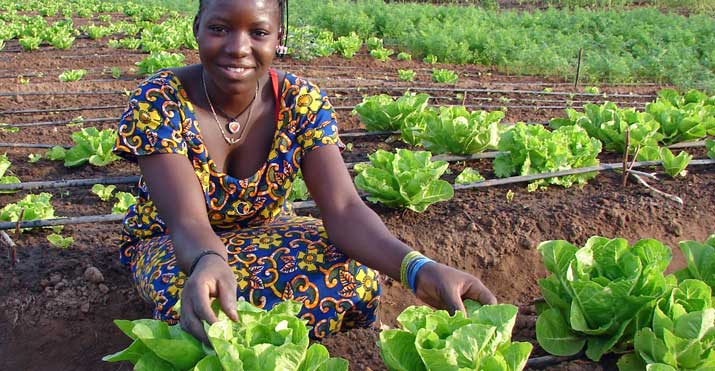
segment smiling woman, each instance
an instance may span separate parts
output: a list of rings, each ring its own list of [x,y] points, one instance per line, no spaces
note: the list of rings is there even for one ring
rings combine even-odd
[[[284,0],[203,0],[194,21],[194,33],[199,46],[200,64],[162,71],[146,80],[136,89],[120,122],[115,153],[139,164],[143,173],[137,204],[129,210],[124,221],[121,261],[130,266],[134,283],[141,295],[154,306],[154,317],[173,323],[180,322],[183,329],[206,341],[201,320],[216,321],[209,301],[215,297],[229,317],[236,319],[237,296],[267,310],[282,300],[296,300],[303,304],[300,315],[312,327],[310,337],[320,338],[337,331],[372,325],[381,298],[377,270],[399,280],[429,305],[463,311],[463,297],[493,304],[495,297],[475,277],[427,259],[391,235],[377,215],[362,202],[342,161],[335,113],[325,93],[307,80],[270,67],[286,31]],[[310,193],[320,210],[322,220],[289,215],[285,204],[296,176],[301,169]],[[174,308],[181,297],[180,314]]]

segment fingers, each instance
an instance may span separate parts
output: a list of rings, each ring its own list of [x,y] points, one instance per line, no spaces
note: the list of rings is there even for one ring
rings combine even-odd
[[[218,299],[222,310],[233,322],[238,321],[238,317],[236,309],[237,305],[237,284],[234,276],[231,274],[230,280],[218,280]]]
[[[210,344],[202,324],[194,310],[192,300],[187,296],[183,296],[182,301],[180,320],[180,325],[182,329],[206,344]]]
[[[469,285],[467,291],[461,296],[465,299],[470,299],[475,300],[485,305],[497,304],[497,299],[485,285],[478,278],[473,278],[473,280]]]
[[[449,294],[444,298],[444,302],[448,309],[448,310],[452,315],[459,311],[460,311],[466,315],[466,310],[461,297],[457,291],[450,290]]]

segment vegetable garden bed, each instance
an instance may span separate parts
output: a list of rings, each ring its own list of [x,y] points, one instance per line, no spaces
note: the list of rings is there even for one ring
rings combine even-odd
[[[547,356],[535,341],[536,301],[541,297],[537,281],[548,274],[535,247],[543,240],[563,239],[582,246],[590,236],[624,237],[633,242],[642,238],[655,238],[674,248],[679,240],[703,240],[715,230],[715,165],[691,166],[685,178],[660,177],[657,188],[684,199],[683,206],[656,194],[632,181],[624,188],[620,174],[612,172],[602,173],[582,188],[553,188],[529,193],[523,183],[488,188],[457,190],[452,200],[432,205],[423,213],[390,209],[372,204],[394,234],[430,257],[478,275],[503,303],[512,303],[520,307],[513,339],[535,344],[531,357]],[[75,239],[68,249],[53,248],[47,240],[49,229],[10,235],[16,244],[17,264],[8,259],[4,243],[0,245],[0,356],[6,369],[43,370],[130,369],[129,364],[107,364],[100,357],[126,347],[130,342],[114,325],[111,320],[146,318],[151,312],[131,288],[128,270],[119,264],[117,253],[119,223],[94,223],[66,226],[61,234]],[[279,67],[313,80],[329,91],[336,106],[353,106],[360,102],[360,93],[400,95],[407,86],[418,86],[434,96],[443,96],[438,104],[486,104],[509,108],[503,122],[546,122],[564,111],[543,106],[582,106],[585,101],[597,103],[615,99],[622,106],[640,106],[654,99],[661,85],[603,85],[599,94],[586,93],[560,79],[508,76],[481,67],[440,65],[458,71],[462,77],[455,86],[430,82],[428,73],[421,74],[413,84],[398,81],[397,69],[431,70],[432,66],[414,61],[377,62],[363,52],[350,61],[333,56],[308,62],[280,60]],[[31,76],[28,85],[17,79],[0,79],[0,121],[11,125],[38,122],[67,122],[82,114],[83,127],[111,128],[117,124],[111,121],[91,122],[91,119],[119,117],[123,109],[110,108],[64,112],[51,110],[66,107],[120,106],[126,104],[122,89],[132,90],[138,82],[131,73],[118,80],[100,74],[105,68],[118,67],[127,72],[142,56],[138,53],[110,49],[95,41],[82,39],[77,41],[83,48],[63,51],[50,49],[27,53],[3,52],[2,76]],[[45,149],[8,147],[3,149],[12,163],[11,171],[24,182],[51,180],[131,176],[139,173],[137,166],[118,161],[104,167],[65,168],[61,162],[44,159],[29,164],[28,154],[44,153]],[[353,370],[385,370],[377,345],[379,329],[365,329],[332,336],[323,342],[332,355],[348,359]],[[50,189],[57,216],[84,216],[110,213],[112,203],[101,201],[85,187]],[[76,125],[52,124],[24,127],[18,131],[0,130],[0,142],[71,145],[70,135],[79,129]],[[396,316],[409,305],[420,304],[396,282],[384,277],[379,326],[396,327]],[[346,162],[365,161],[370,152],[406,147],[405,143],[389,141],[389,135],[346,135],[342,139],[353,147],[344,153]],[[616,358],[605,357],[599,364],[579,357],[549,366],[551,370],[613,370]],[[444,177],[451,182],[466,165],[475,168],[488,178],[494,178],[491,158],[450,163],[452,174]],[[92,70],[92,77],[104,80],[61,83],[56,76],[68,68]],[[361,132],[361,122],[346,109],[338,111],[342,131]],[[0,206],[19,200],[28,192],[0,195]],[[670,270],[686,265],[676,248]],[[119,93],[95,95],[62,95],[75,91]],[[618,155],[601,154],[601,162],[618,162]],[[688,150],[698,158],[705,158],[704,148]],[[299,213],[319,216],[317,209],[301,209]],[[121,184],[117,190],[131,191],[134,184]],[[187,54],[187,63],[197,62],[195,52]],[[9,40],[7,48],[14,51],[18,47]],[[43,112],[17,112],[37,109]]]

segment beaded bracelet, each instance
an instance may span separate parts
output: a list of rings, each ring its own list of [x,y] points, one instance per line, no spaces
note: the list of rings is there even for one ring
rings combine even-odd
[[[215,251],[211,250],[205,250],[195,257],[193,261],[189,270],[188,276],[191,276],[198,263],[201,259],[202,258],[208,255],[215,255],[220,257],[225,262],[226,262],[226,258],[225,258],[219,253]]]
[[[401,264],[400,275],[400,281],[405,288],[410,289],[408,285],[408,281],[407,270],[408,266],[416,259],[417,259],[423,255],[417,251],[412,251],[407,254],[404,257]]]

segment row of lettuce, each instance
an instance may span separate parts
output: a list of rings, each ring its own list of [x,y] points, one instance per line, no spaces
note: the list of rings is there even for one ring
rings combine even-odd
[[[583,351],[590,360],[598,361],[606,354],[619,355],[618,367],[620,371],[650,370],[655,371],[712,370],[715,366],[715,309],[711,290],[715,284],[715,234],[704,243],[683,240],[680,247],[688,262],[687,267],[670,275],[663,274],[671,261],[671,249],[657,240],[643,239],[631,246],[625,239],[594,236],[582,248],[565,241],[546,241],[537,246],[550,275],[538,282],[545,301],[537,305],[536,340],[542,349],[554,355],[571,356]],[[128,348],[103,358],[110,362],[129,361],[138,369],[167,370],[347,370],[349,365],[344,359],[330,357],[327,349],[319,343],[310,344],[305,321],[298,317],[302,304],[291,301],[280,303],[267,312],[245,301],[238,301],[239,321],[233,322],[213,303],[219,321],[204,325],[211,347],[205,346],[178,326],[170,326],[159,320],[116,320],[116,325],[134,341]],[[459,311],[454,314],[421,306],[409,307],[398,316],[399,328],[382,330],[378,344],[381,357],[388,369],[394,371],[449,370],[517,371],[525,368],[532,350],[532,343],[510,341],[518,310],[511,304],[482,305],[466,300],[466,315]]]
[[[707,155],[715,160],[715,140],[706,137],[715,135],[715,98],[698,91],[691,91],[682,95],[672,90],[663,90],[656,101],[648,105],[643,113],[632,109],[619,109],[612,103],[586,105],[583,113],[568,108],[566,117],[551,120],[552,130],[533,124],[499,125],[504,112],[469,111],[461,106],[428,108],[429,95],[423,94],[407,94],[396,99],[386,95],[367,97],[354,109],[368,130],[399,131],[401,139],[415,147],[423,147],[428,151],[399,149],[394,152],[379,150],[367,156],[371,162],[355,164],[355,183],[370,201],[421,212],[433,203],[451,199],[455,193],[452,184],[441,179],[449,166],[446,161],[432,161],[432,153],[468,155],[498,148],[493,167],[495,176],[531,175],[596,166],[602,148],[620,153],[629,153],[634,160],[660,161],[666,173],[672,176],[682,175],[692,156],[683,150],[675,156],[666,145],[706,138]],[[116,133],[113,129],[99,130],[90,126],[72,134],[73,145],[69,150],[57,145],[43,155],[46,159],[64,161],[64,166],[71,167],[87,164],[104,166],[118,159],[112,152]],[[596,171],[535,180],[527,186],[530,191],[553,184],[568,187],[586,182],[595,176]],[[0,183],[9,184],[21,182],[9,171],[11,163],[4,155],[0,160]],[[462,184],[483,181],[484,177],[468,166],[455,178],[455,183]],[[291,193],[290,201],[307,199],[310,194],[300,178]],[[14,209],[11,213],[0,211],[0,221],[17,221],[20,209],[7,205],[3,210]],[[118,198],[120,205],[114,208],[119,212],[128,206],[128,198],[120,192]],[[22,220],[44,219],[41,214],[25,213]],[[42,154],[30,154],[30,162],[40,161]],[[24,208],[36,201],[27,199]]]
[[[665,14],[655,9],[639,9],[626,11],[550,10],[527,12],[494,12],[474,7],[443,6],[403,3],[386,3],[380,0],[349,1],[336,0],[326,4],[318,0],[306,0],[299,3],[290,3],[289,49],[295,57],[307,59],[339,53],[348,58],[373,38],[386,39],[391,47],[368,48],[375,58],[386,60],[402,51],[420,58],[449,63],[495,66],[510,72],[570,76],[575,75],[576,55],[584,48],[581,73],[595,81],[609,80],[623,82],[644,80],[669,81],[682,86],[700,86],[715,90],[715,58],[709,46],[715,42],[713,16]],[[45,42],[60,48],[69,48],[80,33],[95,39],[110,37],[109,45],[117,48],[140,49],[146,52],[170,51],[182,48],[197,49],[192,33],[192,17],[158,7],[127,2],[109,3],[92,0],[81,0],[47,3],[36,0],[21,2],[2,0],[0,4],[0,40],[19,39],[23,48],[32,49]],[[93,19],[86,26],[74,28],[70,18],[50,24],[43,16],[80,17]],[[132,20],[113,22],[111,16],[121,12]]]

